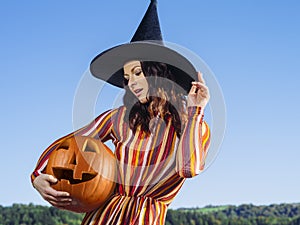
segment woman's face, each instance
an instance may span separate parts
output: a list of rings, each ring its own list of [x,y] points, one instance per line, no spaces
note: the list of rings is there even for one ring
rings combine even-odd
[[[124,72],[124,77],[128,82],[128,86],[132,93],[138,98],[141,103],[146,103],[147,101],[147,96],[149,88],[149,87],[148,83],[143,73],[140,61],[130,61],[123,66]]]

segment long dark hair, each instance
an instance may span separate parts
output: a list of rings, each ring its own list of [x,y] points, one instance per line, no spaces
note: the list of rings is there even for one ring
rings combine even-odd
[[[139,126],[145,133],[150,133],[151,128],[149,123],[151,119],[158,116],[166,122],[170,119],[178,137],[180,137],[182,128],[182,121],[184,121],[186,117],[186,100],[185,93],[176,85],[175,80],[169,65],[164,63],[149,61],[140,61],[142,70],[148,82],[149,88],[147,103],[141,103],[133,94],[129,89],[128,85],[128,80],[124,79],[125,94],[123,98],[124,105],[126,108],[125,120],[129,123],[130,128],[135,132]]]

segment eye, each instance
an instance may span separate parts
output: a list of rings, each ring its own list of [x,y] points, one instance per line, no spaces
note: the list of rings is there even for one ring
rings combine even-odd
[[[135,75],[138,76],[142,73],[142,70],[140,69],[135,69],[134,72]]]
[[[124,77],[125,80],[129,80],[129,75],[125,74]]]

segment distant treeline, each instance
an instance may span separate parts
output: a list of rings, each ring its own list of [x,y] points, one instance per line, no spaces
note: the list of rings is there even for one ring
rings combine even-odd
[[[245,204],[238,206],[209,206],[202,208],[189,208],[185,209],[169,210],[167,216],[166,225],[300,225],[300,203],[295,204],[274,204],[267,206],[257,206],[250,204]]]
[[[274,204],[267,206],[257,206],[250,204],[246,204],[238,206],[233,206],[229,205],[223,206],[208,206],[201,208],[182,208],[174,210],[170,209],[167,214],[166,225],[300,225],[300,203],[296,203],[294,204]],[[13,204],[12,206],[4,207],[0,205],[0,225],[80,225],[82,219],[84,215],[57,209],[53,207],[43,206],[31,204],[27,205],[21,204]]]

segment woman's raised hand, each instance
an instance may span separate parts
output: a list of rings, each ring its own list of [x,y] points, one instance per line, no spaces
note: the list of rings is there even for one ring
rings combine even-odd
[[[188,99],[187,103],[188,107],[191,106],[199,106],[204,110],[210,98],[209,90],[204,81],[203,76],[201,72],[198,72],[198,81],[194,81],[192,82],[192,86],[190,90],[188,95]]]
[[[64,206],[68,206],[68,205],[72,204],[72,199],[67,192],[57,191],[51,187],[51,184],[57,183],[57,179],[51,175],[45,174],[40,174],[39,176],[35,178],[33,182],[33,186],[35,187],[42,197],[52,205],[58,208],[64,209]]]

